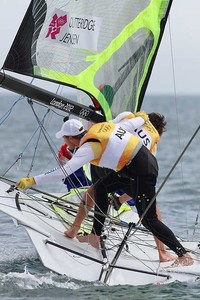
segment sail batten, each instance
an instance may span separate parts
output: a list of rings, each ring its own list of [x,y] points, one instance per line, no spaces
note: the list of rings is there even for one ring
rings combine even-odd
[[[3,69],[34,77],[56,82],[60,84],[70,86],[81,91],[77,101],[88,106],[92,105],[96,109],[102,111],[107,121],[122,111],[136,111],[140,109],[156,55],[164,29],[172,0],[115,0],[115,6],[112,1],[102,0],[76,0],[32,0],[4,64]],[[90,94],[90,100],[87,99]]]

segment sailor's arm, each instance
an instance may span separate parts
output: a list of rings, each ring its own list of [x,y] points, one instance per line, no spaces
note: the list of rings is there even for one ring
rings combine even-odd
[[[80,147],[72,158],[61,168],[56,168],[45,173],[29,178],[21,178],[17,184],[17,187],[23,189],[35,184],[39,185],[40,184],[47,184],[50,182],[60,181],[64,181],[65,177],[69,176],[85,164],[90,162],[90,161],[94,159],[94,153],[90,145],[90,143],[85,143]]]

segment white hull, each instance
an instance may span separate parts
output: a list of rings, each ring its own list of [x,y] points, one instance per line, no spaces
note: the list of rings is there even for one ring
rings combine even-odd
[[[72,278],[85,281],[100,281],[110,285],[124,284],[139,285],[162,283],[167,283],[176,280],[182,281],[195,280],[200,275],[198,242],[181,242],[185,247],[192,250],[195,261],[194,265],[187,267],[165,268],[173,262],[163,263],[159,263],[158,258],[158,253],[152,235],[142,231],[138,231],[128,239],[113,269],[109,267],[102,255],[102,252],[92,247],[86,243],[80,243],[76,238],[72,239],[66,238],[63,233],[67,229],[67,224],[62,222],[51,208],[51,204],[39,195],[36,197],[30,196],[20,192],[16,199],[16,190],[9,193],[6,191],[11,187],[6,183],[0,181],[0,210],[4,212],[16,220],[18,224],[22,225],[27,231],[39,255],[44,266],[60,274],[65,274]],[[128,228],[116,225],[104,232],[107,237],[105,241],[107,260],[110,265]],[[135,218],[134,212],[124,213],[124,221],[132,220],[132,216]],[[74,218],[70,214],[66,213],[71,220]],[[112,270],[107,278],[107,270]]]

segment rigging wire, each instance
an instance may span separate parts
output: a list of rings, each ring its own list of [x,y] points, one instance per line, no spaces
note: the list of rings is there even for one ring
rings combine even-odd
[[[188,142],[183,150],[168,173],[158,189],[154,196],[151,200],[148,206],[143,213],[140,218],[138,222],[136,227],[140,226],[144,217],[152,205],[158,195],[167,181],[177,165],[190,145],[197,134],[200,128],[200,125],[199,125]]]
[[[36,201],[34,196],[29,199],[30,198],[25,198],[20,196],[20,199],[18,205],[16,205],[16,210],[20,210],[17,207],[19,207],[21,211],[33,215],[37,218],[40,219],[49,226],[55,229],[54,226],[50,225],[46,219],[56,220],[60,220],[60,218],[55,218],[57,217],[52,216],[52,210],[45,200],[44,204],[44,209],[47,210],[51,211],[51,213],[45,212],[40,208],[35,207],[31,204],[34,200],[37,204],[39,202],[39,206],[43,207],[43,205],[41,199],[36,197]],[[154,246],[147,241],[144,240],[144,237],[142,240],[138,235],[137,240],[131,241],[129,241],[129,245],[133,244],[141,251],[150,259],[146,252],[143,251],[140,246],[145,246],[149,248],[154,248]],[[116,243],[118,240],[118,245],[120,245],[120,241],[121,237],[120,236],[116,236],[118,230],[112,230],[113,231],[109,232],[110,235],[109,240],[110,244],[114,242],[115,248],[113,245],[113,247],[109,249],[107,248],[108,251],[114,249],[114,248],[118,249]],[[45,232],[41,231],[40,230],[37,226],[33,228],[23,223],[24,224],[20,224],[26,228],[31,228],[45,235]],[[138,257],[136,257],[129,251],[129,247],[127,247],[124,251],[136,259]],[[143,262],[139,259],[140,262],[151,270],[153,271],[153,269],[147,266],[145,262]],[[87,229],[87,224],[84,224],[84,228]],[[24,201],[30,201],[30,205],[27,203]],[[64,221],[69,225],[70,225],[70,223],[63,220]],[[60,230],[56,229],[57,231],[61,233]],[[114,225],[119,225],[120,227],[119,223]],[[7,197],[10,198],[14,198],[12,197]],[[120,232],[122,233],[121,229]],[[113,266],[114,268],[114,263]]]
[[[34,162],[36,156],[36,152],[38,147],[42,132],[45,137],[46,141],[50,141],[50,137],[44,127],[44,123],[46,118],[50,111],[56,112],[54,110],[50,110],[47,106],[39,103],[39,105],[44,107],[47,108],[47,112],[44,115],[41,121],[39,119],[33,107],[33,102],[29,99],[28,98],[28,102],[34,114],[39,125],[36,129],[28,142],[25,146],[23,150],[19,155],[17,159],[14,162],[2,175],[3,176],[4,176],[12,169],[15,164],[20,162],[22,158],[24,153],[27,149],[32,141],[39,129],[39,133],[34,150],[34,155],[33,153],[32,159],[29,170],[27,174],[28,178],[33,168]],[[12,111],[14,106],[21,100],[25,98],[26,97],[21,96],[11,107],[7,113],[1,118],[2,122],[1,124],[9,117]],[[56,160],[59,165],[59,162],[57,156],[53,150],[53,148],[49,142],[47,142],[51,151],[56,159]],[[69,179],[69,183],[71,180],[71,184],[73,187],[73,182],[70,177]],[[81,187],[81,183],[78,177],[75,175],[80,184]],[[79,196],[80,200],[81,199],[83,197]],[[48,135],[48,139],[47,137],[46,135]]]
[[[174,88],[174,103],[176,114],[177,120],[176,124],[177,128],[178,139],[179,153],[181,152],[181,147],[180,128],[179,116],[178,109],[178,101],[176,85],[176,76],[174,59],[173,42],[171,26],[171,23],[170,14],[168,20],[169,27],[169,31],[170,47],[171,58],[172,68],[173,90]],[[181,161],[180,164],[180,170],[182,185],[182,189],[184,190],[185,188],[183,172],[183,165]],[[183,205],[185,214],[187,233],[187,238],[189,238],[189,229],[187,216],[187,212],[186,205]],[[185,201],[184,201],[186,204],[186,193],[182,193]]]
[[[14,107],[17,103],[25,98],[25,96],[20,96],[13,104],[9,109],[0,119],[0,124],[1,126],[10,115]]]
[[[58,165],[62,171],[65,177],[68,177],[68,175],[63,165],[61,164],[56,152],[55,151],[51,144],[49,140],[49,136],[44,126],[44,123],[40,121],[40,120],[35,111],[33,107],[33,101],[31,100],[29,100],[31,105],[31,108],[38,124],[40,129],[40,131],[43,135],[50,150],[53,155],[54,158]],[[82,198],[79,194],[78,190],[77,189],[77,193],[79,197],[79,199],[83,199]],[[70,182],[70,179],[73,186],[73,183],[71,179],[69,178],[68,178]],[[77,179],[79,180],[78,177]],[[75,186],[74,188],[76,188]]]
[[[34,162],[36,155],[37,148],[39,143],[40,138],[42,133],[41,128],[39,125],[37,129],[35,132],[39,130],[39,132],[38,139],[37,139],[34,151],[31,162],[29,171],[28,171],[27,176],[28,178],[33,168]],[[46,117],[50,111],[50,109],[48,109],[46,113],[43,117],[43,118],[41,122],[41,123],[44,127],[44,122]],[[28,102],[31,106],[30,100],[28,100]],[[28,146],[30,144],[27,144],[27,148]],[[34,136],[33,134],[32,138]]]
[[[195,236],[195,232],[198,224],[199,218],[200,208],[200,204],[198,210],[196,217],[193,231],[193,238]]]
[[[42,199],[41,198],[31,194],[31,195],[27,193],[27,197],[29,197],[34,201],[42,203],[42,202],[46,203],[46,201],[51,202],[51,204],[55,204],[62,209],[67,207],[61,203],[63,202],[72,205],[78,208],[80,207],[84,207],[81,201],[81,204],[76,202],[74,202],[74,200],[71,201],[67,199],[67,196],[74,197],[72,196],[77,196],[78,198],[78,195],[74,189],[74,195],[72,191],[68,192],[67,194],[60,197],[38,189],[34,187],[30,187],[29,189],[40,194],[43,194]],[[110,223],[111,222],[110,226],[114,224],[118,225],[123,227],[125,222],[122,222],[122,225],[118,218],[108,214],[106,216]],[[12,183],[11,188],[8,192],[14,191],[15,189],[15,182],[12,180],[2,176],[0,176],[0,179],[10,184]],[[80,194],[84,192],[82,190],[81,192],[81,188],[78,188]],[[103,214],[100,212],[96,212],[97,214],[101,215]],[[90,210],[89,212],[94,213],[94,210]],[[90,217],[94,218],[91,214],[87,216]],[[104,216],[106,215],[104,214],[102,215]],[[128,222],[127,225],[128,227]]]
[[[38,131],[40,127],[36,128],[36,129],[26,145],[25,146],[21,153],[20,153],[18,157],[14,162],[2,175],[3,176],[5,176],[9,171],[15,164],[20,162],[22,158],[24,153],[27,149],[34,137]],[[30,168],[28,172],[28,173],[27,177],[28,176],[33,166],[33,163],[35,154],[37,147],[36,145],[34,155],[32,160]],[[14,105],[11,105],[13,106],[9,109],[8,113],[4,114],[6,115],[6,118],[4,118],[3,123],[10,114]],[[44,116],[42,120],[42,123],[44,123],[44,121],[49,111],[47,111],[47,112]],[[25,97],[20,97],[15,103],[15,104],[19,102],[19,100],[25,99],[23,98]],[[39,138],[38,139],[39,141]]]
[[[44,132],[45,131],[44,126],[44,121],[46,116],[44,116],[42,121],[39,121],[39,118],[36,117],[37,121],[38,121],[39,126],[36,130],[26,146],[22,152],[13,164],[4,172],[3,176],[5,176],[8,172],[16,163],[20,162],[23,156],[23,154],[28,147],[36,133],[39,129],[40,128],[39,136],[38,137],[35,148],[31,163],[30,168],[27,174],[28,178],[33,168],[34,161],[36,154],[37,149],[41,135],[42,131],[46,141],[48,140]],[[0,120],[0,121],[3,120],[1,124],[0,122],[0,125],[8,118],[11,113],[14,106],[21,100],[25,98],[24,96],[21,96],[12,106],[9,110]],[[48,145],[55,158],[57,158],[57,154],[56,156],[55,152],[51,146],[50,143],[47,142]],[[68,175],[59,163],[59,160],[57,159],[56,160],[58,164],[64,171],[63,174],[64,172],[67,178],[68,176]],[[62,88],[60,84],[57,86],[56,94],[60,91],[58,90]],[[68,180],[71,184],[73,186],[74,184],[71,178],[69,176]],[[81,183],[79,178],[78,178],[75,173],[74,175],[81,186]],[[30,83],[31,85],[35,79],[36,78],[32,78],[32,79]],[[46,105],[39,103],[38,104],[42,106],[47,107]],[[29,98],[28,103],[31,104],[31,100]],[[46,114],[47,115],[50,110],[48,107],[48,110]],[[52,108],[51,111],[53,111],[56,115],[56,113]],[[62,115],[57,113],[57,115],[61,116]],[[32,105],[32,109],[33,111],[33,107]],[[74,188],[76,188],[75,185]],[[36,116],[36,112],[35,115]]]
[[[53,155],[55,160],[65,176],[73,187],[76,189],[76,187],[73,182],[73,181],[69,176],[69,175],[64,167],[64,165],[62,165],[57,155],[57,152],[55,152],[49,141],[49,139],[47,137],[47,132],[44,127],[44,123],[40,121],[34,109],[33,108],[33,101],[31,100],[29,100],[34,115],[39,125],[41,132],[43,135],[48,145],[50,150]],[[76,178],[77,181],[79,182],[80,186],[82,185],[80,180],[76,175],[74,172],[72,172]],[[79,196],[80,199],[83,199],[81,198],[83,197]],[[67,163],[66,161],[65,164]],[[77,192],[78,194],[78,189]],[[49,135],[48,136],[49,138]]]
[[[19,194],[17,198],[17,201],[15,209],[22,210],[24,212],[39,218],[39,220],[42,216],[43,222],[47,223],[46,222],[43,218],[58,220],[63,219],[61,220],[65,222],[65,224],[71,225],[70,223],[70,219],[76,216],[70,212],[74,212],[77,213],[77,209],[76,209],[71,206],[66,206],[67,203],[72,205],[76,207],[80,207],[81,206],[77,203],[76,203],[69,201],[65,198],[52,195],[51,196],[50,194],[51,198],[41,197],[34,195],[29,195],[22,193],[22,195],[20,195],[18,191],[15,195]],[[81,232],[84,231],[91,230],[93,215],[89,215],[81,227]],[[51,206],[55,203],[57,207],[60,207],[63,211],[67,213],[67,218],[66,216],[63,218],[57,214],[56,213],[57,217],[58,218],[52,217],[52,211],[55,215],[55,209]],[[112,220],[112,226],[116,226],[119,228],[121,228],[120,231],[123,232],[123,227],[120,222],[115,222],[116,218],[112,216],[110,216],[110,220]],[[2,198],[13,198],[13,196],[5,196]],[[36,204],[37,202],[38,208],[37,208],[33,205],[34,201]],[[51,213],[45,212],[44,214],[43,210],[43,208],[48,211],[51,212]],[[11,180],[7,180],[6,178],[1,178],[6,181],[11,182]],[[64,204],[58,202],[58,200],[63,201],[64,201]],[[8,192],[10,192],[14,191],[14,189],[13,189]],[[9,208],[9,205],[4,204],[4,206],[8,206]],[[24,197],[24,195],[27,195],[27,198]],[[54,199],[52,201],[52,198],[56,198]],[[127,222],[127,226],[128,228],[128,224]],[[42,193],[42,191],[39,192]],[[57,199],[56,201],[54,200]]]
[[[68,179],[72,186],[74,185],[73,182],[66,172],[64,168],[60,163],[60,162],[56,153],[51,145],[53,142],[47,132],[44,126],[45,120],[47,116],[52,110],[51,110],[45,105],[41,104],[36,101],[33,101],[42,106],[48,109],[47,110],[40,122],[40,120],[33,106],[33,102],[32,100],[28,98],[27,101],[35,117],[38,124],[38,126],[27,143],[22,151],[12,165],[6,170],[2,176],[3,177],[12,169],[15,164],[20,162],[22,158],[24,153],[27,149],[38,132],[39,130],[39,132],[31,162],[30,167],[27,173],[27,177],[29,177],[33,168],[37,150],[41,136],[42,133],[44,137],[49,147],[49,148],[58,164],[63,171],[64,175],[69,178]],[[12,106],[9,110],[5,115],[3,122],[6,120],[11,113],[14,106],[21,100],[25,98],[24,96],[21,96]],[[80,194],[78,189],[74,186],[74,189],[76,193],[80,200],[82,200],[82,195]],[[86,211],[86,215],[90,212],[87,208],[87,202],[85,206],[84,204],[84,208]],[[56,93],[58,93],[60,87],[58,86]],[[75,175],[80,184],[81,185],[79,178]],[[34,77],[31,82],[31,84],[34,80]],[[94,200],[93,198],[93,202],[94,204]],[[90,196],[89,193],[88,196]],[[50,142],[51,139],[51,144]]]

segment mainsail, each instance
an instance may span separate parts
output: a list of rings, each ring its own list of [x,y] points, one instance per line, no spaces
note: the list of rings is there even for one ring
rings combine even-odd
[[[32,0],[3,66],[4,70],[10,71],[54,82],[74,88],[80,91],[77,102],[99,112],[103,119],[109,120],[122,111],[136,111],[140,110],[158,48],[161,40],[171,5],[172,0],[117,0],[113,1],[109,0]],[[50,98],[49,104],[59,109],[73,113],[72,105],[66,106],[64,99]],[[4,74],[0,73],[1,86],[12,90],[12,82],[6,82]],[[80,117],[90,119],[89,112],[83,109],[77,113]],[[30,97],[33,97],[30,90]]]

